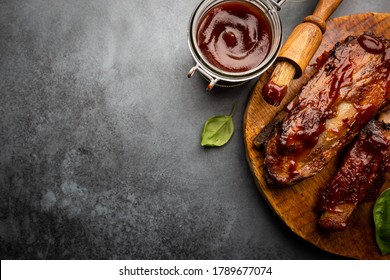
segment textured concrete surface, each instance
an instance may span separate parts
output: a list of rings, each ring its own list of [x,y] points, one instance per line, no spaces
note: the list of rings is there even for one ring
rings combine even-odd
[[[187,46],[186,30],[189,18],[198,0],[179,1],[147,0],[80,1],[76,0],[0,0],[0,258],[5,259],[319,259],[337,258],[303,241],[289,230],[270,209],[257,190],[246,162],[242,134],[242,117],[253,82],[231,89],[216,88],[212,95],[205,92],[206,83],[198,74],[189,80],[185,74],[194,64]],[[229,143],[220,149],[206,149],[199,146],[203,123],[211,116],[229,113],[234,101],[239,101],[234,121],[236,131]],[[280,11],[286,35],[314,8],[315,1],[288,1]],[[388,1],[350,1],[341,4],[335,16],[372,11],[389,12]]]

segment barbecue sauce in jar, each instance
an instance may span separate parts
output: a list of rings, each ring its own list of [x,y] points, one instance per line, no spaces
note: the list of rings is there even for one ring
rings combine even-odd
[[[209,9],[203,16],[200,21],[197,31],[197,40],[199,49],[203,56],[208,62],[222,71],[233,72],[244,72],[255,68],[260,65],[270,51],[271,45],[271,28],[265,14],[261,9],[250,3],[242,1],[228,1],[217,4]]]

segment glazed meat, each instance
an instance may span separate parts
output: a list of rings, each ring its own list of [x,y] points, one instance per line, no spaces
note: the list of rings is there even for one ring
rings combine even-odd
[[[330,52],[322,55],[317,66],[317,71],[299,93],[259,135],[255,140],[256,146],[265,148],[265,167],[268,178],[269,184],[278,186],[291,185],[320,172],[341,149],[346,146],[375,115],[378,111],[389,103],[390,91],[389,73],[390,69],[390,40],[370,34],[365,33],[357,37],[348,37],[345,41],[336,44]]]
[[[359,134],[356,140],[349,146],[345,156],[340,166],[335,175],[327,186],[321,190],[318,203],[316,209],[322,213],[318,224],[323,228],[330,230],[343,230],[347,225],[348,220],[356,206],[360,202],[371,200],[376,198],[385,180],[385,176],[390,167],[390,113],[381,121],[372,120],[367,125]]]

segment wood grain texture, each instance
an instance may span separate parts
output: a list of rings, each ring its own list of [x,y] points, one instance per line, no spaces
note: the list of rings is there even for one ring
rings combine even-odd
[[[277,61],[287,61],[291,63],[296,67],[295,76],[296,78],[300,77],[302,73],[308,64],[318,48],[320,46],[323,35],[320,29],[314,24],[309,22],[305,22],[298,25],[292,32],[288,38],[283,46],[277,59]]]
[[[272,189],[267,186],[263,175],[264,155],[253,146],[253,140],[261,130],[285,104],[289,102],[307,81],[313,72],[313,68],[309,65],[302,76],[290,84],[287,95],[279,107],[275,107],[266,103],[262,98],[262,88],[269,78],[272,68],[263,74],[256,85],[248,101],[244,117],[243,133],[247,160],[258,188],[266,200],[275,212],[288,226],[295,233],[323,250],[346,257],[358,259],[390,259],[390,255],[382,256],[376,244],[372,214],[373,202],[364,203],[359,205],[352,215],[347,229],[342,232],[327,232],[320,229],[317,225],[319,216],[313,210],[317,198],[318,190],[328,182],[335,170],[338,159],[334,158],[331,162],[321,173],[294,186],[281,189]],[[349,35],[359,35],[366,30],[390,38],[390,14],[376,13],[366,13],[336,18],[328,21],[327,28],[321,45],[315,54],[310,64],[314,63],[316,58],[326,50],[330,50],[336,42],[341,41]],[[390,187],[388,180],[382,189]]]
[[[313,14],[305,18],[303,22],[297,26],[293,30],[282,47],[278,56],[277,61],[286,60],[293,64],[296,69],[295,74],[298,79],[305,69],[321,43],[323,34],[326,28],[326,22],[329,17],[342,1],[343,0],[319,0]]]
[[[278,86],[280,88],[288,87],[293,78],[299,78],[309,63],[311,59],[321,44],[323,34],[326,29],[326,22],[329,17],[342,1],[343,0],[319,0],[313,15],[310,15],[305,18],[302,23],[295,27],[282,47],[276,61],[277,61],[276,67],[269,80],[270,84]],[[276,92],[272,91],[268,86],[264,88],[263,95],[264,99],[270,104],[278,106],[284,97],[285,93],[273,94]]]
[[[313,13],[313,15],[325,21],[326,21],[341,3],[344,0],[331,0],[333,1],[325,0],[320,0],[317,5]]]

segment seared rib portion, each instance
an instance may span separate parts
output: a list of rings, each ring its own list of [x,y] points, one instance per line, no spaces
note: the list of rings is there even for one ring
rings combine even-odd
[[[358,37],[348,37],[344,42],[336,44],[332,51],[323,55],[317,71],[303,88],[300,93],[278,116],[279,120],[272,123],[272,129],[266,128],[269,132],[260,134],[255,141],[255,145],[260,146],[265,143],[265,167],[272,185],[291,185],[320,172],[337,153],[356,136],[359,131],[372,119],[378,110],[389,103],[390,91],[389,73],[390,69],[390,40],[370,34],[365,33]]]
[[[385,175],[390,167],[390,119],[386,119],[387,123],[373,120],[369,122],[365,128],[360,132],[357,138],[349,147],[340,167],[333,178],[327,186],[321,190],[317,207],[317,211],[323,212],[318,223],[322,228],[330,230],[343,230],[347,225],[348,219],[359,202],[375,199],[385,180]]]

